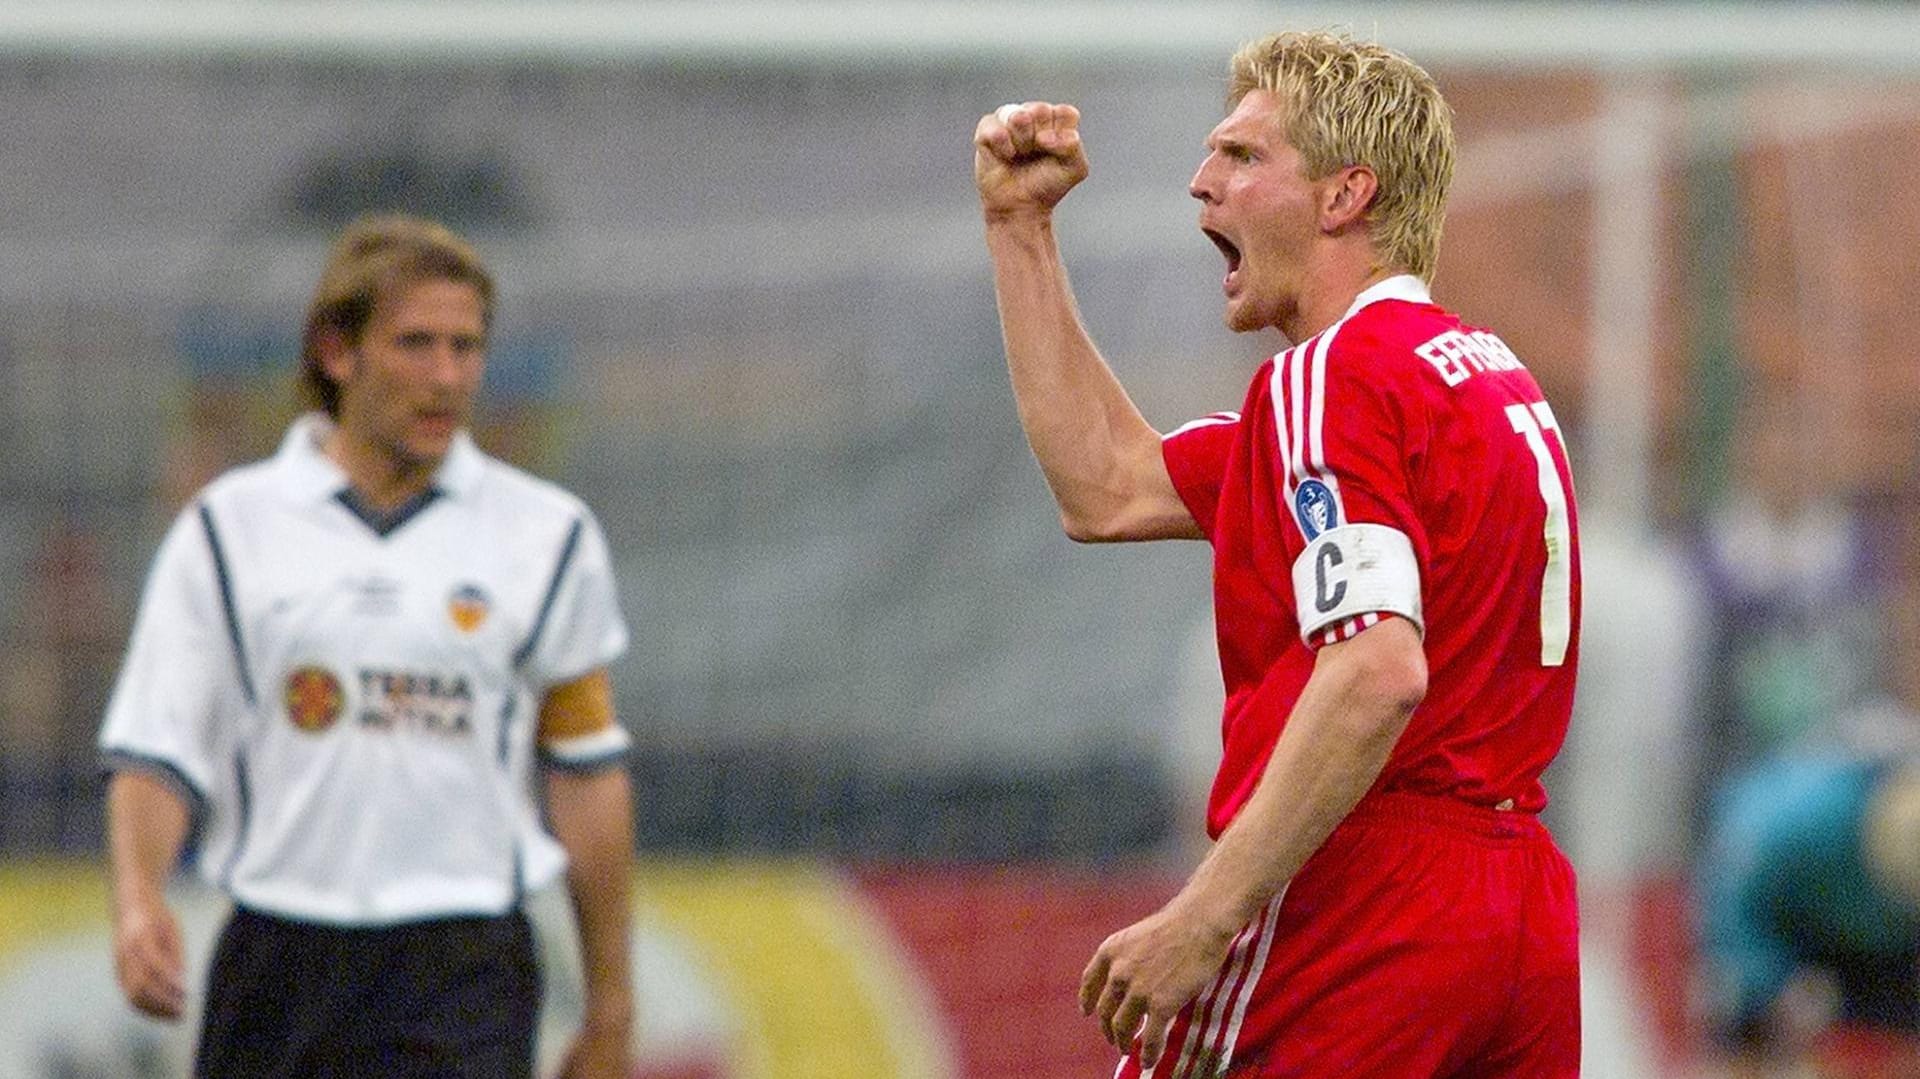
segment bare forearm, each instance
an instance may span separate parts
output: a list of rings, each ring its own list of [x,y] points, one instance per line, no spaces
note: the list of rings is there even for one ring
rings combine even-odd
[[[986,234],[993,267],[1007,363],[1022,427],[1060,508],[1065,528],[1078,539],[1148,538],[1195,534],[1191,521],[1165,473],[1158,433],[1146,422],[1098,351],[1081,321],[1047,214],[988,216]]]
[[[1322,660],[1295,707],[1252,796],[1203,861],[1175,903],[1189,905],[1206,923],[1228,932],[1247,922],[1293,877],[1377,780],[1424,689],[1424,663],[1414,672],[1405,670],[1406,647],[1418,654],[1419,638],[1409,623],[1393,620],[1335,648],[1364,648],[1382,655],[1349,654]]]
[[[183,799],[163,781],[140,770],[117,771],[110,780],[107,798],[108,840],[113,892],[116,910],[133,901],[156,901],[164,893],[165,885],[179,859],[189,828],[189,808]]]
[[[577,921],[589,1007],[631,1008],[631,991],[629,939],[633,842],[630,782],[624,770],[614,769],[582,775],[555,772],[548,777],[549,812],[556,837],[569,854],[568,885]]]
[[[190,825],[189,807],[182,797],[158,777],[139,771],[120,771],[111,778],[107,798],[108,842],[112,887],[113,949],[116,980],[131,1005],[146,1015],[169,1021],[179,1018],[186,1005],[184,946],[178,923],[165,901],[165,884],[177,862]]]

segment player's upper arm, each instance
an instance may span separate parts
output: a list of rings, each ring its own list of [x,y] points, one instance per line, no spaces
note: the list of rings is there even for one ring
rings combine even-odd
[[[1387,617],[1377,621],[1378,629],[1327,645],[1316,653],[1314,678],[1328,677],[1345,686],[1349,704],[1370,703],[1371,707],[1341,710],[1372,721],[1392,723],[1395,736],[1424,698],[1428,687],[1428,669],[1422,640],[1418,627],[1401,618]]]
[[[1170,473],[1170,467],[1164,456],[1161,437],[1147,428],[1148,437],[1132,442],[1112,459],[1107,473],[1093,489],[1099,492],[1099,498],[1060,499],[1060,519],[1063,530],[1074,541],[1084,543],[1127,542],[1182,538],[1201,538],[1202,534]]]
[[[547,767],[567,771],[594,771],[622,764],[631,744],[630,734],[616,721],[610,677],[603,667],[575,679],[548,687],[541,702],[536,735],[540,760]]]

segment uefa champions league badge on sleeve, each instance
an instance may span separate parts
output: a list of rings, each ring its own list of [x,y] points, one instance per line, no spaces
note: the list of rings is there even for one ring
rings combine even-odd
[[[1326,484],[1317,479],[1306,479],[1295,489],[1294,500],[1297,520],[1307,541],[1311,542],[1324,532],[1339,525],[1339,508],[1333,492]]]

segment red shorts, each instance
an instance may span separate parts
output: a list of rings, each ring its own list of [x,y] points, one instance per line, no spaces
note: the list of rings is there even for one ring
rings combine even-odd
[[[1364,800],[1266,910],[1235,939],[1221,973],[1177,1018],[1151,1079],[1370,1079],[1557,1079],[1578,1077],[1580,1046],[1577,903],[1573,870],[1536,817],[1421,796],[1377,793]],[[1123,1060],[1115,1079],[1137,1079],[1142,1073],[1132,1055]]]

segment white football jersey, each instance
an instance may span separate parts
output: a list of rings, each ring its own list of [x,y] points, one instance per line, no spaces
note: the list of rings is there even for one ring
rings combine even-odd
[[[200,829],[199,869],[245,907],[307,921],[362,926],[452,915],[502,913],[562,871],[565,854],[544,829],[531,793],[535,756],[551,767],[589,769],[621,765],[630,737],[619,728],[537,745],[538,709],[547,689],[602,668],[624,651],[627,641],[604,535],[584,504],[569,493],[484,455],[462,433],[423,496],[383,518],[357,503],[342,471],[319,450],[329,422],[317,413],[296,421],[273,458],[231,471],[208,486],[176,519],[156,557],[99,740],[107,768],[145,768],[172,782],[191,803]]]

